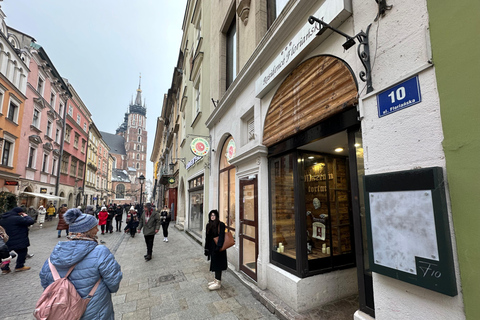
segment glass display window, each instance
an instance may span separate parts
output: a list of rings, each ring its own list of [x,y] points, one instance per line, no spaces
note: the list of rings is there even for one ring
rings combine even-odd
[[[347,157],[296,150],[286,154],[270,158],[271,218],[271,258],[273,263],[302,277],[330,271],[355,265],[355,257],[353,247],[353,225],[350,199],[349,164]]]
[[[235,142],[232,136],[226,139],[222,148],[220,159],[219,182],[219,208],[220,220],[225,223],[228,231],[235,235],[236,212],[235,208],[235,204],[236,195],[235,191],[236,171],[235,167],[228,162],[235,156]]]

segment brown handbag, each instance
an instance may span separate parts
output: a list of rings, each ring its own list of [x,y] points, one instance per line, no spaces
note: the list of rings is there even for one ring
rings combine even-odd
[[[223,251],[235,245],[235,240],[231,232],[229,231],[227,232],[225,232],[225,236],[224,243],[222,247],[219,251]],[[214,238],[213,239],[214,241],[217,245],[219,237],[218,236]]]

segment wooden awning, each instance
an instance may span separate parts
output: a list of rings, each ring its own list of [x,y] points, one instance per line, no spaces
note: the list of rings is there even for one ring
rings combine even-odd
[[[288,138],[346,109],[354,107],[357,102],[357,85],[353,74],[346,64],[341,60],[332,56],[318,56],[307,60],[301,64],[286,78],[277,91],[271,102],[265,121],[263,139],[263,144],[268,147]]]

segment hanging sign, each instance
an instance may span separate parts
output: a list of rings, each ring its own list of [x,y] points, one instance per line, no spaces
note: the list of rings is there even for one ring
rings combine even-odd
[[[40,193],[47,193],[47,188],[40,188]]]
[[[419,83],[418,75],[400,83],[382,92],[377,95],[378,115],[380,117],[388,115],[392,113],[406,108],[421,102],[421,95]]]
[[[228,163],[229,162],[230,164],[230,160],[231,160],[235,157],[236,153],[236,148],[235,141],[232,139],[228,142],[227,147],[227,148],[225,156]]]
[[[194,139],[193,139],[190,145],[191,150],[194,154],[198,156],[203,157],[208,154],[209,150],[209,144],[207,140],[203,138],[198,137]]]
[[[168,180],[169,185],[170,184],[174,184],[175,182],[175,178],[174,177],[170,177]]]

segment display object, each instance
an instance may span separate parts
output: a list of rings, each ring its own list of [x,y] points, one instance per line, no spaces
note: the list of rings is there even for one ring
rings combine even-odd
[[[370,267],[372,271],[403,281],[452,296],[457,295],[456,279],[454,269],[450,230],[448,224],[448,215],[443,174],[443,169],[439,167],[429,168],[365,176],[365,190],[367,227]]]

